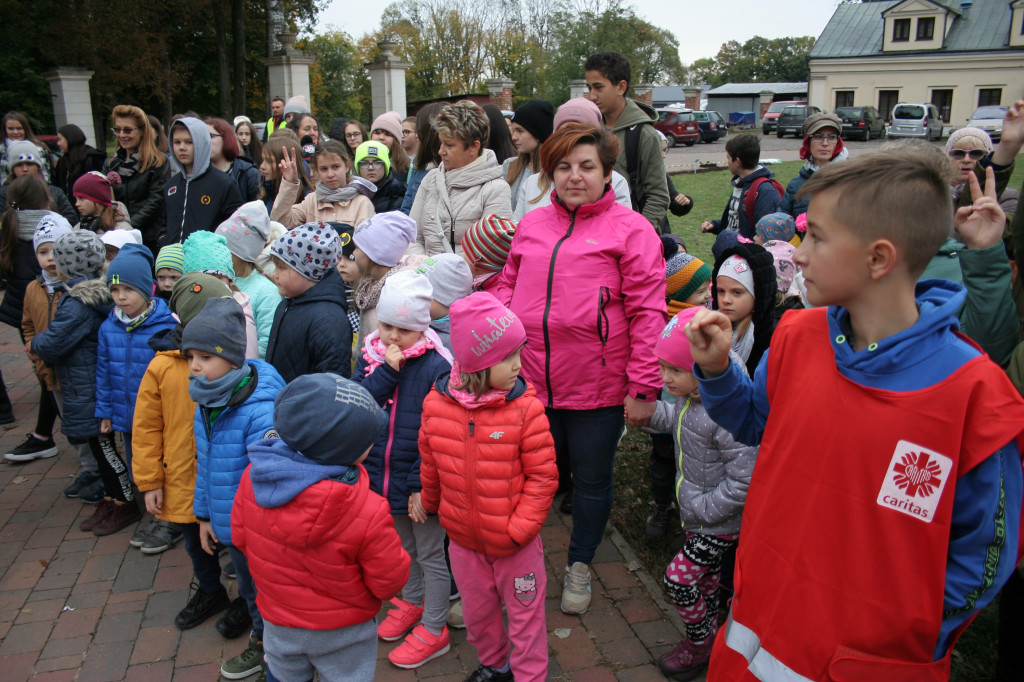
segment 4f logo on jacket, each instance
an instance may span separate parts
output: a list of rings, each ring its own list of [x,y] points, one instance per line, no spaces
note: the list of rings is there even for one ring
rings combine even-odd
[[[492,439],[498,440],[504,435],[504,431],[495,431],[490,434],[489,435],[488,437]]]
[[[952,459],[946,456],[913,443],[901,440],[897,445],[885,474],[876,502],[880,505],[931,523],[952,469]]]

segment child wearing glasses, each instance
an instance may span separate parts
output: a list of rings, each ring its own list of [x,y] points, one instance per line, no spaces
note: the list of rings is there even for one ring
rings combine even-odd
[[[380,141],[373,140],[361,143],[356,149],[355,154],[356,171],[359,176],[371,182],[378,188],[371,201],[377,214],[400,209],[406,192],[406,184],[391,173],[390,153],[387,145]]]

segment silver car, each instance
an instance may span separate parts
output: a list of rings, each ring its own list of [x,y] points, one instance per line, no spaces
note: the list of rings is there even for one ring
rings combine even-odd
[[[943,122],[935,105],[922,103],[898,103],[892,110],[888,132],[888,136],[896,138],[903,137],[922,138],[927,140],[938,139],[942,138]]]
[[[1006,108],[993,106],[978,108],[967,121],[966,125],[969,127],[976,127],[987,132],[992,140],[997,143],[1001,138],[1003,120],[1007,112]]]

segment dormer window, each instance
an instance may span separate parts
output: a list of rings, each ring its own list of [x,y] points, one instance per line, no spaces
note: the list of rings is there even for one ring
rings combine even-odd
[[[904,19],[897,19],[893,21],[893,34],[892,38],[893,42],[902,42],[909,41],[910,37],[910,31],[911,21],[908,17]]]
[[[933,39],[934,33],[935,20],[934,17],[923,17],[917,19],[917,26],[916,39],[920,41],[929,41]]]

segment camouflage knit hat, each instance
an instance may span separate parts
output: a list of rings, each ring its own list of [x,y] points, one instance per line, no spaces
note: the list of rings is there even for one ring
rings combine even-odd
[[[106,260],[106,253],[104,244],[96,234],[87,230],[75,230],[60,236],[54,243],[53,254],[55,263],[59,271],[66,276],[73,279],[79,277],[97,278],[101,274]]]

